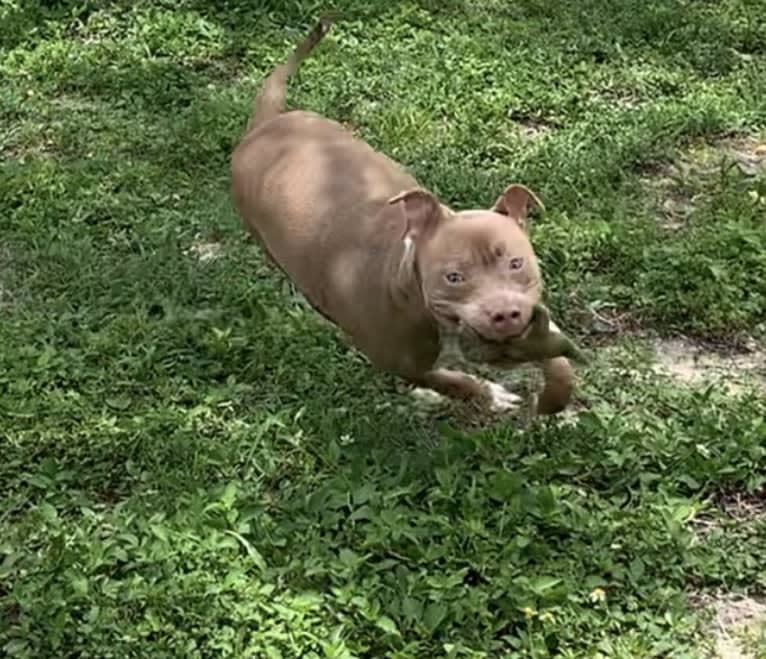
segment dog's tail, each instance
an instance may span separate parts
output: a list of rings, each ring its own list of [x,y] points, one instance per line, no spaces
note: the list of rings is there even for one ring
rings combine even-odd
[[[253,112],[247,130],[248,132],[261,123],[277,116],[284,111],[288,80],[297,70],[301,63],[328,32],[333,22],[333,16],[328,14],[321,17],[319,21],[303,41],[296,48],[288,58],[286,62],[276,67],[269,75],[264,82],[254,101]]]

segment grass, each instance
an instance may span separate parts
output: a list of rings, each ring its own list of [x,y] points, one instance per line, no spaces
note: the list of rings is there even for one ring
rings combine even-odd
[[[766,400],[756,392],[730,396],[722,387],[688,388],[654,373],[641,333],[604,340],[592,335],[592,313],[628,316],[634,329],[735,347],[750,335],[763,344],[766,301],[766,179],[722,162],[716,173],[680,182],[680,194],[704,193],[682,229],[668,232],[657,221],[661,200],[645,180],[697,144],[739,134],[762,135],[766,125],[766,9],[760,0],[620,2],[408,0],[344,3],[345,16],[294,81],[289,102],[345,121],[374,145],[407,164],[423,182],[456,208],[489,204],[509,181],[525,182],[540,194],[549,210],[533,228],[556,319],[594,348],[594,364],[582,372],[581,411],[574,419],[539,421],[524,431],[511,420],[479,428],[419,417],[392,379],[374,372],[299,302],[242,236],[228,193],[228,157],[243,128],[257,83],[317,18],[317,2],[87,1],[2,0],[0,42],[0,438],[0,646],[8,656],[29,657],[611,657],[700,657],[710,638],[691,594],[725,590],[764,594],[766,521],[731,520],[714,504],[721,492],[760,493],[766,484]],[[203,263],[187,252],[199,237],[219,241],[222,257]],[[520,137],[524,125],[545,129],[536,140]]]

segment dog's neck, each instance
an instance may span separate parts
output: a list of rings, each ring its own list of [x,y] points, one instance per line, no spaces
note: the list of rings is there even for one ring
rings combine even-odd
[[[416,256],[416,245],[410,236],[405,236],[391,253],[389,268],[392,275],[390,279],[390,293],[397,307],[408,308],[419,307],[425,310],[425,300],[422,288],[422,282]]]

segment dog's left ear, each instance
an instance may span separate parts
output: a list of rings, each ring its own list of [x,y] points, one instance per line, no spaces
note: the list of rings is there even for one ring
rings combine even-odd
[[[406,222],[405,232],[402,237],[416,243],[433,231],[442,217],[441,205],[435,196],[426,190],[416,188],[404,191],[389,200],[388,204],[402,204]]]
[[[523,229],[527,229],[527,216],[532,209],[537,207],[544,211],[544,206],[538,197],[529,189],[525,186],[518,184],[513,184],[508,187],[498,199],[492,209],[494,211],[508,216],[517,222]]]

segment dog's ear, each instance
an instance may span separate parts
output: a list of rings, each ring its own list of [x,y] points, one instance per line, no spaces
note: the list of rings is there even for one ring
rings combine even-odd
[[[529,189],[525,186],[518,184],[513,184],[508,186],[501,196],[500,196],[491,210],[508,216],[517,222],[522,228],[526,229],[528,212],[536,207],[544,211],[544,206],[538,197]]]
[[[388,204],[402,204],[406,222],[406,227],[403,238],[416,242],[433,231],[442,216],[442,212],[440,204],[436,197],[428,191],[417,188],[404,191],[389,200]]]

